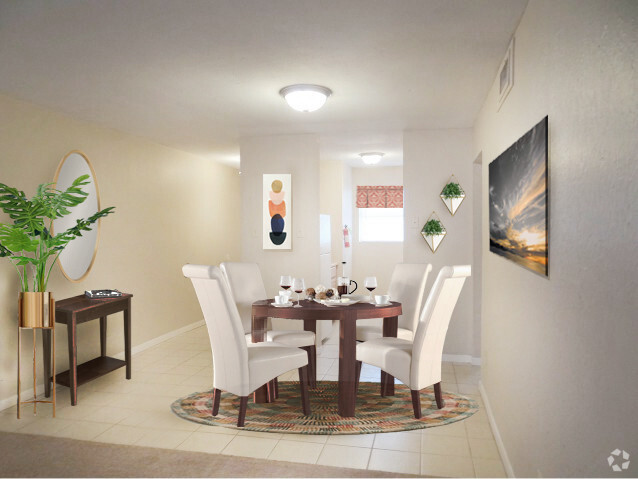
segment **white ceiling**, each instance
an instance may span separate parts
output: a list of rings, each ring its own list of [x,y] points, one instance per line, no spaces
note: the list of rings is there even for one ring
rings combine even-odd
[[[322,137],[322,159],[340,159],[359,166],[357,153],[373,150],[387,151],[385,164],[402,164],[401,132],[406,129],[463,128],[472,126],[528,0],[137,0],[125,2],[113,0],[3,0],[0,4],[0,92],[56,110],[72,116],[156,141],[165,145],[238,166],[240,136],[315,133]],[[315,83],[330,87],[334,93],[322,109],[313,113],[299,113],[289,108],[278,94],[279,88],[292,83]]]

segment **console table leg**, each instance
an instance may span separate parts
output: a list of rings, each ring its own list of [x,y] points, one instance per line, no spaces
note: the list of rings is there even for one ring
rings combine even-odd
[[[131,309],[130,300],[129,298],[128,307],[123,311],[124,321],[125,350],[126,372],[126,379],[131,379],[131,318]]]
[[[67,325],[67,326],[69,361],[69,386],[72,406],[77,405],[77,357],[76,334],[76,322],[74,317]]]
[[[99,318],[100,326],[100,342],[101,356],[104,357],[106,356],[106,350],[107,328],[107,317],[101,317]]]

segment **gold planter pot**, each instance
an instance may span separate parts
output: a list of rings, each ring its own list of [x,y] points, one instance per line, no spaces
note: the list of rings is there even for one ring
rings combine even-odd
[[[55,380],[55,302],[51,292],[21,292],[19,296],[18,313],[18,345],[17,384],[18,388],[17,395],[17,419],[21,418],[21,405],[26,404],[33,404],[35,415],[38,403],[52,403],[54,418],[56,401],[55,392],[56,385]],[[49,335],[52,347],[51,356],[44,358],[45,372],[45,381],[49,380],[48,375],[52,373],[52,400],[38,400],[36,393],[37,386],[36,379],[36,329],[42,330],[43,339],[46,330]],[[33,399],[28,401],[21,401],[21,363],[22,329],[31,329],[33,334]],[[51,364],[51,372],[47,364]]]
[[[21,292],[19,295],[19,327],[26,328],[47,328],[54,326],[55,316],[55,302],[51,292]]]

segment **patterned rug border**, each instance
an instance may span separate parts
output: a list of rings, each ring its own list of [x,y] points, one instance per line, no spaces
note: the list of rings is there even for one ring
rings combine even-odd
[[[172,412],[183,419],[202,424],[238,430],[294,434],[331,435],[364,434],[407,431],[440,426],[464,420],[476,413],[480,407],[475,400],[459,394],[443,391],[444,408],[438,410],[436,406],[432,387],[424,389],[421,393],[422,419],[414,419],[410,390],[402,384],[395,385],[395,396],[380,398],[379,383],[361,382],[357,398],[355,418],[341,418],[336,411],[337,381],[318,381],[317,388],[310,390],[312,415],[308,417],[302,415],[298,381],[279,381],[279,397],[275,403],[255,404],[250,399],[244,428],[236,427],[239,403],[239,397],[226,392],[222,393],[218,417],[211,416],[212,400],[212,390],[196,392],[176,400],[171,405]]]

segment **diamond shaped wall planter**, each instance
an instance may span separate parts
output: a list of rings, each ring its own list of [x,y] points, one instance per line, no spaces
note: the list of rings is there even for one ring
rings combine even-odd
[[[441,192],[440,197],[450,212],[453,216],[460,206],[466,196],[464,191],[456,179],[454,175],[452,175]]]
[[[422,229],[421,233],[423,237],[433,253],[437,250],[447,233],[445,228],[434,211],[428,219]]]

